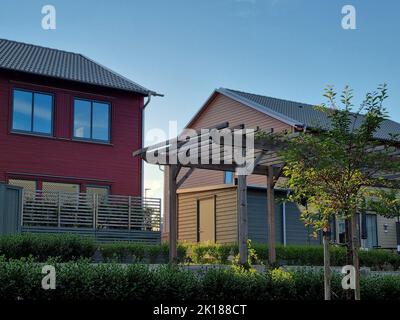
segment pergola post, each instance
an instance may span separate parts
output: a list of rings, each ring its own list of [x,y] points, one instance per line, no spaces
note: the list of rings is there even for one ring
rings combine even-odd
[[[169,261],[174,264],[177,260],[177,200],[177,185],[176,181],[178,173],[178,165],[170,165],[169,172],[168,194],[169,198]]]
[[[237,198],[238,220],[238,229],[239,256],[240,264],[245,265],[248,261],[248,250],[247,246],[248,232],[248,228],[247,205],[247,182],[246,175],[238,175]]]
[[[276,261],[276,243],[275,236],[276,232],[275,227],[275,210],[274,187],[274,171],[272,166],[268,166],[267,187],[267,209],[268,231],[268,249],[269,247],[268,253],[269,263],[273,265]]]

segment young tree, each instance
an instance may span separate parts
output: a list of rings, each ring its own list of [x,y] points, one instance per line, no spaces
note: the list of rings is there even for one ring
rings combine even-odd
[[[337,102],[336,93],[330,85],[326,90],[324,95],[327,99],[327,104],[320,105],[318,109],[327,113],[330,121],[330,127],[315,127],[293,138],[288,135],[279,138],[283,147],[281,154],[285,162],[284,173],[288,180],[287,185],[291,190],[291,199],[299,203],[307,201],[307,206],[302,214],[302,218],[307,225],[313,226],[315,232],[324,231],[326,284],[327,288],[325,296],[326,300],[330,298],[329,287],[330,283],[329,252],[329,234],[330,224],[334,217],[345,220],[346,229],[347,263],[356,267],[356,276],[357,288],[355,292],[355,299],[360,299],[359,280],[358,237],[356,231],[356,216],[358,208],[366,204],[371,195],[371,187],[382,186],[390,187],[390,182],[385,180],[384,175],[389,172],[399,172],[400,167],[398,161],[393,161],[392,155],[395,150],[395,144],[399,142],[397,136],[393,135],[391,141],[378,140],[375,134],[387,116],[384,104],[387,97],[387,85],[381,85],[376,92],[368,93],[358,109],[353,112],[353,91],[347,86],[341,94],[340,103]]]

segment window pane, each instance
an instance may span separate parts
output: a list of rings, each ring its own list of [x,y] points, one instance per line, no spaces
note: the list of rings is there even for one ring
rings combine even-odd
[[[14,179],[10,179],[9,182],[10,185],[21,187],[28,191],[35,191],[36,189],[36,181],[24,180]]]
[[[377,226],[376,224],[377,220],[375,215],[371,215],[369,214],[368,213],[366,223],[367,221],[367,236],[368,234],[367,241],[367,247],[372,248],[378,245],[377,242]]]
[[[90,195],[96,194],[106,196],[109,194],[109,189],[108,187],[104,187],[96,186],[97,187],[91,186],[93,187],[86,187],[86,193]]]
[[[51,134],[52,128],[52,96],[48,95],[35,93],[34,96],[33,131],[41,133]]]
[[[74,107],[74,136],[80,138],[86,138],[90,139],[91,137],[90,127],[91,119],[91,104],[89,101],[79,100],[75,100]]]
[[[227,171],[225,172],[224,173],[224,183],[227,184],[232,184],[233,182],[233,176],[234,178],[233,172]]]
[[[43,182],[42,189],[43,191],[54,192],[60,192],[79,193],[80,191],[80,186],[77,184],[62,183],[50,182]]]
[[[18,90],[14,90],[13,97],[13,129],[17,130],[30,131],[32,130],[31,126],[32,114],[32,93],[30,92],[22,91]]]
[[[92,138],[96,140],[101,140],[108,141],[109,139],[109,105],[107,104],[94,102],[93,105],[93,119]]]

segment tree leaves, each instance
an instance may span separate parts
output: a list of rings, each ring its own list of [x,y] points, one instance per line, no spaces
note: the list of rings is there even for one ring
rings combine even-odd
[[[289,178],[286,186],[292,190],[291,200],[301,203],[306,198],[308,205],[302,215],[304,222],[318,230],[329,227],[329,222],[335,214],[338,218],[348,218],[356,210],[367,203],[372,206],[372,201],[367,201],[371,196],[371,190],[365,187],[391,184],[383,179],[383,174],[389,172],[400,172],[399,161],[393,161],[391,154],[394,148],[393,143],[389,141],[383,142],[374,138],[382,123],[387,118],[387,114],[384,103],[388,96],[387,91],[387,85],[383,84],[378,87],[377,91],[368,93],[356,112],[353,112],[353,91],[350,87],[346,86],[340,96],[340,106],[336,99],[337,94],[332,85],[325,88],[324,96],[328,101],[317,108],[322,111],[327,113],[332,126],[327,130],[314,133],[302,133],[294,138],[286,138],[279,137],[283,150],[280,154],[286,163],[283,173]],[[375,203],[373,207],[376,212],[385,214],[386,197],[391,194],[379,193],[379,199],[383,205],[379,206]]]

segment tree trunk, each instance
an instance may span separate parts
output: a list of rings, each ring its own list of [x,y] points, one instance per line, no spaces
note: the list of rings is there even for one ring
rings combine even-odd
[[[352,248],[352,265],[354,266],[355,270],[355,285],[354,296],[355,300],[360,300],[360,277],[359,252],[359,240],[357,232],[357,216],[356,212],[352,212],[351,223],[351,228],[352,242],[351,240]]]
[[[351,220],[353,219],[346,218],[345,223],[345,233],[346,253],[346,265],[353,265],[353,254],[352,249],[353,251],[352,238],[352,226]],[[352,290],[347,290],[346,293],[346,299],[348,300],[352,300],[353,296],[353,294]]]
[[[329,231],[324,231],[323,234],[324,259],[324,299],[327,300],[331,300],[331,274],[330,261],[329,242],[330,238],[329,235]]]

